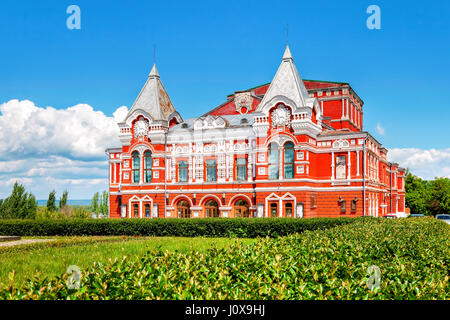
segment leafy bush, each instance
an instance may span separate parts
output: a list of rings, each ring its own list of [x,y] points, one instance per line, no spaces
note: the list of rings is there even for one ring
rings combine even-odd
[[[310,231],[275,239],[266,238],[247,246],[237,244],[228,248],[212,249],[205,253],[193,252],[189,254],[157,250],[151,251],[141,258],[116,260],[105,265],[96,264],[88,270],[82,271],[80,289],[69,289],[67,285],[67,273],[52,280],[29,280],[27,287],[15,288],[12,276],[10,286],[0,292],[0,299],[298,299],[449,299],[449,289],[448,283],[450,255],[449,248],[450,230],[448,225],[434,219],[400,219],[396,220],[374,219],[358,219],[352,224],[342,225],[331,229]],[[369,290],[366,283],[368,278],[367,267],[377,265],[381,271],[380,289]]]
[[[85,206],[71,206],[65,205],[58,211],[50,210],[46,207],[42,206],[38,207],[35,219],[39,220],[46,219],[83,219],[92,218],[93,213],[88,210]]]
[[[327,218],[297,219],[293,218],[283,219],[276,218],[270,219],[266,218],[244,219],[209,218],[209,219],[103,219],[37,220],[8,220],[0,221],[0,234],[5,235],[36,236],[51,236],[104,235],[130,235],[153,236],[178,236],[193,237],[197,236],[218,237],[245,237],[249,238],[270,236],[268,237],[276,237],[305,231],[331,227],[356,221],[356,218]]]

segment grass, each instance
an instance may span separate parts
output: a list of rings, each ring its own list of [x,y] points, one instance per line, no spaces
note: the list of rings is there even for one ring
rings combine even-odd
[[[27,278],[34,277],[38,279],[51,278],[66,272],[69,265],[77,265],[81,270],[91,267],[94,262],[106,263],[110,259],[121,258],[126,256],[131,258],[145,254],[148,250],[157,249],[182,252],[187,254],[193,250],[200,252],[205,252],[212,247],[223,248],[235,243],[249,244],[255,241],[250,239],[210,238],[156,237],[90,236],[92,237],[33,237],[43,239],[56,239],[56,241],[0,248],[0,288],[10,283],[9,274],[15,270],[15,282],[19,285],[25,284]],[[31,237],[23,237],[23,239],[30,239]]]

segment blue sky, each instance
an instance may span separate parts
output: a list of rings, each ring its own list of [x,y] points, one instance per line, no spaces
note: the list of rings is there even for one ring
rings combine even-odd
[[[348,82],[365,103],[364,125],[385,147],[402,150],[405,157],[409,150],[449,150],[449,104],[447,96],[450,84],[450,1],[284,1],[117,1],[5,1],[0,2],[0,36],[3,46],[0,52],[0,104],[13,100],[30,100],[39,108],[53,107],[60,111],[79,104],[85,104],[109,117],[121,106],[130,107],[144,83],[153,63],[153,45],[157,46],[156,61],[161,78],[175,106],[184,118],[199,116],[224,101],[227,94],[271,81],[279,65],[286,43],[286,23],[289,22],[289,44],[301,78]],[[68,150],[30,151],[18,150],[16,160],[62,157],[71,161],[82,161],[87,167],[89,161],[102,162],[103,153],[81,154]],[[62,184],[37,184],[28,171],[15,171],[5,164],[0,169],[0,179],[9,180],[22,177],[38,197],[45,197],[51,187],[62,188]],[[81,8],[81,30],[70,30],[66,27],[67,7],[73,3]],[[369,30],[366,26],[367,6],[377,4],[381,10],[381,30]],[[88,197],[101,183],[90,188],[74,188],[73,197]],[[448,153],[439,166],[448,166],[444,175],[450,174]],[[5,184],[0,190],[0,197],[7,195],[11,187]],[[100,165],[94,179],[104,179]],[[3,154],[4,160],[13,161],[15,156]],[[84,180],[92,175],[79,172]],[[62,178],[70,179],[67,172]]]

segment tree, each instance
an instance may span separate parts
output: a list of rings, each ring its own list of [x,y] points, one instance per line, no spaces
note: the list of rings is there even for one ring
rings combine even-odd
[[[17,182],[14,183],[13,189],[10,196],[1,201],[0,206],[0,218],[7,219],[17,219],[34,218],[36,214],[37,208],[35,197],[30,193],[25,192],[25,187]]]
[[[427,181],[425,181],[418,177],[414,175],[407,169],[405,180],[405,202],[406,206],[410,208],[412,214],[419,214],[432,215],[429,209],[430,195]]]
[[[450,214],[450,179],[442,177],[437,177],[432,181],[430,183],[430,203],[429,205],[433,214]]]
[[[101,212],[102,214],[107,215],[109,210],[109,204],[108,206],[109,200],[109,195],[107,191],[103,191],[102,197],[101,208]]]
[[[65,207],[67,206],[68,192],[69,191],[65,190],[64,191],[60,199],[59,206],[60,210]]]
[[[36,217],[37,209],[37,203],[35,197],[35,196],[30,193],[29,195],[28,193],[27,204],[27,213],[25,217],[25,218],[29,219],[33,219]]]
[[[91,205],[90,207],[91,211],[96,213],[97,214],[98,214],[99,206],[99,194],[100,193],[96,192],[93,197],[91,201]]]
[[[49,193],[49,196],[47,202],[47,210],[50,212],[56,211],[57,210],[56,205],[56,192],[57,191],[53,190]]]

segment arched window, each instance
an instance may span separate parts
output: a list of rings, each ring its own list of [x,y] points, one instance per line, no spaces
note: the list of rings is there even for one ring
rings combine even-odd
[[[219,211],[217,202],[214,200],[210,200],[206,202],[205,209],[206,217],[210,218],[211,217],[219,217]]]
[[[240,218],[245,218],[250,217],[249,209],[249,205],[247,201],[245,200],[239,200],[235,203],[234,207],[234,211],[235,217]]]
[[[278,179],[279,177],[279,157],[278,146],[276,143],[272,142],[269,146],[269,179]]]
[[[289,179],[294,178],[294,144],[291,142],[287,142],[284,146],[284,178]]]
[[[178,202],[177,206],[178,218],[190,218],[190,206],[188,201],[186,200],[182,200]]]
[[[188,180],[188,166],[187,161],[179,161],[178,164],[178,181],[181,182],[187,182]]]
[[[134,151],[132,154],[132,182],[137,183],[139,183],[140,169],[140,158],[139,153],[138,151]]]
[[[152,154],[150,150],[146,150],[144,153],[144,178],[146,183],[150,183],[152,178],[152,159],[151,154]]]

